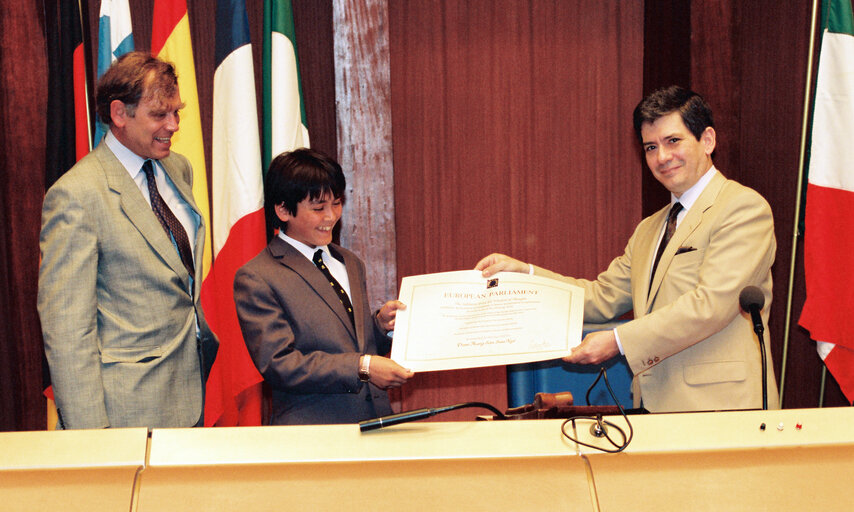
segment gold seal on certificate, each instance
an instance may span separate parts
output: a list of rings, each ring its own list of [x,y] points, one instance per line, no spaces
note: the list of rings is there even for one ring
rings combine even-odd
[[[556,359],[569,354],[571,348],[580,343],[583,323],[583,289],[564,282],[527,274],[502,272],[485,279],[479,271],[470,270],[404,277],[402,281],[399,299],[408,307],[397,312],[391,356],[397,363],[416,372],[493,366]]]

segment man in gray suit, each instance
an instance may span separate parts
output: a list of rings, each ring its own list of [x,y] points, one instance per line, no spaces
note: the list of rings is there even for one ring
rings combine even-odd
[[[352,423],[392,413],[385,388],[401,386],[413,373],[382,355],[390,350],[391,340],[385,333],[393,327],[397,309],[404,307],[399,301],[389,301],[374,315],[370,310],[367,296],[364,264],[356,255],[332,242],[332,231],[341,216],[345,189],[345,179],[340,166],[333,160],[307,148],[280,155],[271,163],[265,182],[265,205],[270,225],[280,229],[266,248],[237,272],[234,284],[235,303],[243,335],[254,363],[272,389],[273,407],[271,424],[315,424]]]
[[[205,228],[192,194],[192,168],[185,157],[170,152],[171,137],[178,129],[181,101],[174,67],[144,52],[132,52],[117,60],[99,81],[96,98],[98,115],[110,128],[102,143],[67,172],[47,192],[43,205],[38,307],[58,413],[58,428],[153,427],[188,427],[202,425],[205,381],[219,344],[206,323],[199,300],[203,249]]]

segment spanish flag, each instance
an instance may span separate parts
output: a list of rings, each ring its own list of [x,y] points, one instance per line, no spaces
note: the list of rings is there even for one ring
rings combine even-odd
[[[151,53],[175,66],[178,77],[179,92],[185,105],[181,111],[180,130],[172,137],[172,150],[187,157],[193,167],[193,194],[196,204],[204,219],[205,237],[202,282],[210,270],[212,258],[211,246],[210,215],[206,166],[195,71],[186,0],[155,0],[153,18]]]

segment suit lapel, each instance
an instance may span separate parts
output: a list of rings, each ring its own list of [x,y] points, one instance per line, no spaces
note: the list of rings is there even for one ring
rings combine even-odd
[[[336,293],[320,270],[311,261],[285,241],[275,236],[268,246],[272,255],[284,265],[288,267],[300,276],[328,306],[350,334],[354,345],[358,346],[357,336],[349,317]],[[357,311],[354,304],[354,316]],[[348,267],[348,275],[350,270]]]
[[[181,261],[180,257],[171,241],[164,231],[157,218],[136,184],[115,156],[108,148],[106,144],[99,144],[95,152],[102,166],[109,188],[120,196],[120,205],[123,212],[157,254],[184,282],[185,289],[189,289],[189,276]]]
[[[687,213],[681,222],[663,253],[650,288],[649,299],[646,305],[646,312],[650,309],[655,295],[659,289],[678,248],[682,246],[685,241],[701,224],[704,214],[713,204],[727,179],[718,171],[708,184]],[[669,209],[665,208],[665,212]]]
[[[201,282],[203,278],[203,259],[206,229],[205,224],[205,220],[197,206],[194,199],[191,183],[182,175],[177,167],[177,159],[171,155],[159,161],[165,172],[175,186],[179,194],[182,198],[190,207],[194,213],[198,223],[195,235],[193,253],[194,265],[198,285],[194,287],[194,298],[200,289]]]
[[[649,225],[649,231],[645,233],[639,233],[639,243],[636,271],[633,272],[638,278],[641,285],[633,287],[634,291],[633,300],[635,304],[644,304],[643,311],[648,311],[657,288],[656,283],[650,283],[651,276],[650,272],[657,248],[657,243],[660,236],[669,211],[669,205],[655,214]],[[662,269],[662,260],[657,268]],[[658,275],[662,274],[659,269]],[[636,266],[633,261],[633,268]]]

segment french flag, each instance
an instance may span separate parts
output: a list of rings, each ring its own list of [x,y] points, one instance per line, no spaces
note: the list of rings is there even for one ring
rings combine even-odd
[[[215,69],[213,92],[212,169],[211,185],[212,195],[213,265],[202,286],[201,299],[206,318],[221,343],[206,388],[205,426],[259,425],[261,421],[261,377],[250,358],[240,330],[233,298],[233,281],[236,270],[266,247],[262,168],[250,33],[244,0],[217,0]]]

